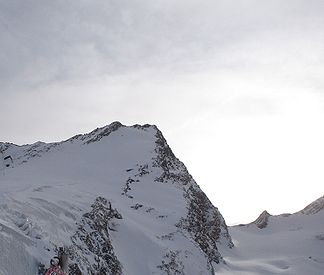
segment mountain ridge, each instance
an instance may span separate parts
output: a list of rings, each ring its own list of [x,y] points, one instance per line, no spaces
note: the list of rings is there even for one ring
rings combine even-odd
[[[24,236],[32,243],[26,244],[25,257],[32,257],[34,261],[46,262],[45,258],[56,252],[60,246],[64,245],[71,256],[69,269],[87,274],[171,274],[214,274],[217,264],[225,263],[219,250],[219,246],[233,247],[224,218],[195,182],[185,166],[173,153],[162,133],[155,125],[144,125],[124,126],[119,122],[115,122],[82,135],[77,135],[61,142],[51,143],[38,142],[28,145],[1,144],[4,154],[12,156],[13,164],[9,167],[5,167],[5,173],[2,177],[0,187],[3,199],[0,209],[0,224],[8,224],[15,234]],[[7,263],[1,269],[12,268],[11,274],[21,274],[17,268]],[[136,246],[148,251],[142,255],[134,254]],[[0,242],[6,243],[6,237],[0,233]],[[149,264],[145,264],[144,255]]]
[[[305,215],[314,215],[323,210],[324,208],[324,196],[323,196],[308,204],[307,206],[301,210],[294,213],[286,213],[275,215],[271,215],[268,211],[264,210],[258,217],[256,220],[250,223],[246,224],[241,224],[238,226],[253,225],[254,225],[260,229],[262,229],[266,227],[270,218],[281,217],[288,217],[292,215],[300,215],[298,214]]]
[[[205,275],[214,274],[231,275],[235,274],[256,275],[270,274],[319,275],[324,268],[323,247],[323,197],[316,200],[299,212],[274,216],[265,211],[253,222],[247,225],[228,227],[219,210],[213,205],[194,180],[183,163],[176,157],[160,130],[152,124],[127,126],[116,122],[57,143],[37,143],[20,146],[8,143],[0,143],[6,156],[12,156],[0,175],[0,242],[3,252],[0,256],[0,274],[36,274],[39,263],[47,265],[48,261],[63,246],[69,255],[68,269],[75,274],[117,274],[130,275],[155,274]]]
[[[271,215],[267,211],[263,211],[255,221],[248,224],[243,224],[229,227],[229,232],[235,245],[232,250],[224,249],[221,252],[227,264],[221,267],[218,273],[224,275],[266,275],[270,274],[319,275],[323,273],[324,265],[324,248],[323,244],[324,236],[324,212],[322,206],[323,196],[311,203],[302,210],[292,214]]]

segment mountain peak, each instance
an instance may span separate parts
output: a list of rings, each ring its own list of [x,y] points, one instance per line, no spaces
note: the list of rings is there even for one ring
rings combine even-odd
[[[12,156],[13,166],[7,168],[1,176],[0,194],[2,194],[2,203],[0,209],[0,226],[11,227],[4,232],[15,234],[13,245],[19,245],[21,239],[26,240],[36,252],[30,256],[28,249],[12,250],[8,244],[2,253],[11,253],[16,258],[30,262],[34,260],[31,256],[42,262],[48,262],[48,257],[64,244],[69,252],[70,260],[73,270],[80,270],[85,274],[193,274],[213,274],[217,264],[224,262],[220,247],[234,247],[225,220],[191,176],[185,166],[173,153],[162,133],[156,126],[147,124],[141,125],[126,126],[117,121],[108,125],[94,130],[86,134],[75,136],[65,141],[52,143],[37,143],[21,146],[8,144],[5,153]],[[6,267],[13,271],[9,274],[23,274],[23,266],[19,270],[8,263],[3,263],[0,258],[0,274]],[[29,269],[25,274],[35,274],[34,270]],[[0,231],[0,243],[3,236]],[[144,253],[136,253],[140,249]]]
[[[88,133],[82,134],[78,134],[72,137],[65,140],[59,142],[55,142],[47,143],[39,141],[31,144],[22,145],[18,145],[11,143],[6,142],[4,143],[0,143],[0,152],[4,153],[6,156],[9,155],[13,157],[15,166],[25,163],[32,159],[36,157],[41,157],[50,152],[54,150],[59,150],[67,144],[74,144],[87,145],[98,142],[105,138],[109,136],[120,129],[135,129],[140,130],[147,131],[152,128],[154,133],[159,132],[161,136],[162,134],[155,125],[146,124],[142,125],[136,124],[132,126],[124,126],[120,121],[115,121],[105,126],[97,128]]]
[[[86,144],[91,144],[89,143],[100,141],[103,137],[108,136],[113,132],[114,132],[121,128],[132,128],[142,130],[146,130],[149,128],[155,129],[155,130],[159,131],[156,125],[145,124],[143,125],[137,124],[130,126],[123,125],[120,121],[115,121],[105,126],[97,128],[88,133],[84,134],[79,134],[72,137],[65,141],[63,142],[77,140],[82,140]]]
[[[269,217],[271,217],[271,213],[270,215],[265,209],[254,222],[251,223],[254,224],[260,229],[262,229],[266,227],[268,223]]]

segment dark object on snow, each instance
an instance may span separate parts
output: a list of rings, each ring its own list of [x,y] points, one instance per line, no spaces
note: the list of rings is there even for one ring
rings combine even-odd
[[[13,165],[13,160],[11,156],[9,155],[5,157],[4,158],[4,163],[6,167],[9,167]]]
[[[39,274],[52,275],[64,275],[68,274],[66,273],[68,266],[68,256],[64,248],[65,247],[59,247],[58,251],[57,252],[57,256],[54,256],[50,261],[50,268],[46,270],[46,273],[41,273]]]
[[[62,270],[61,265],[60,259],[57,255],[50,260],[50,268],[46,271],[45,275],[66,275],[66,273]]]

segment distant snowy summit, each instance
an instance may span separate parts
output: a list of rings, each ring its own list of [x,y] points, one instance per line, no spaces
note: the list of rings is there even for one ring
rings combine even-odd
[[[293,214],[287,213],[282,214],[278,215],[273,215],[269,214],[266,210],[262,212],[256,220],[249,224],[247,225],[254,225],[260,229],[266,228],[270,217],[274,218],[277,217],[289,217],[292,215],[314,215],[323,210],[324,208],[324,196],[323,196],[311,203],[303,209]],[[243,224],[239,226],[244,226]]]
[[[249,224],[230,227],[229,231],[235,246],[231,249],[226,249],[221,251],[226,263],[218,270],[217,274],[227,275],[231,275],[235,274],[240,275],[244,274],[249,275],[284,274],[305,275],[322,275],[324,268],[324,216],[323,197],[322,197],[310,204],[302,210],[293,214],[270,215],[267,211],[263,211],[255,221]]]
[[[132,275],[155,274],[214,274],[220,264],[225,263],[219,248],[233,248],[233,244],[223,217],[202,191],[187,170],[183,163],[176,158],[161,132],[156,126],[148,125],[125,126],[117,121],[107,126],[95,130],[89,133],[75,136],[62,142],[48,143],[38,142],[34,144],[20,146],[9,143],[0,143],[3,162],[0,178],[0,243],[4,254],[11,255],[13,262],[0,257],[0,274],[36,274],[39,263],[47,264],[48,260],[57,253],[59,247],[64,246],[69,255],[68,269],[75,274],[128,274]]]
[[[260,214],[260,215],[252,224],[256,225],[258,228],[262,229],[266,227],[268,223],[269,217],[271,216],[266,210],[264,211]]]

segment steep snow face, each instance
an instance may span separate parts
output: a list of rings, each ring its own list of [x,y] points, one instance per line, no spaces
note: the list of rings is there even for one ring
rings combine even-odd
[[[323,274],[324,266],[324,211],[322,206],[323,200],[323,196],[321,198],[312,203],[303,210],[294,214],[285,214],[276,216],[272,216],[265,211],[262,213],[256,221],[250,224],[231,227],[229,230],[235,244],[235,246],[232,250],[225,249],[222,253],[227,264],[219,267],[218,274],[273,274],[318,275]]]
[[[162,134],[156,127],[150,125],[126,127],[117,121],[105,127],[97,129],[88,134],[79,135],[62,142],[48,144],[40,142],[30,145],[19,146],[7,143],[1,143],[2,159],[9,156],[13,159],[11,165],[2,164],[2,170],[0,176],[0,243],[14,259],[0,257],[0,274],[26,274],[20,270],[28,270],[28,274],[35,274],[38,261],[47,265],[48,260],[54,255],[60,246],[64,246],[70,255],[70,270],[87,274],[193,274],[213,274],[219,263],[223,262],[219,247],[233,247],[225,222],[218,209],[214,207],[192,178],[183,164],[175,157]],[[8,244],[11,239],[15,245],[11,248]]]

